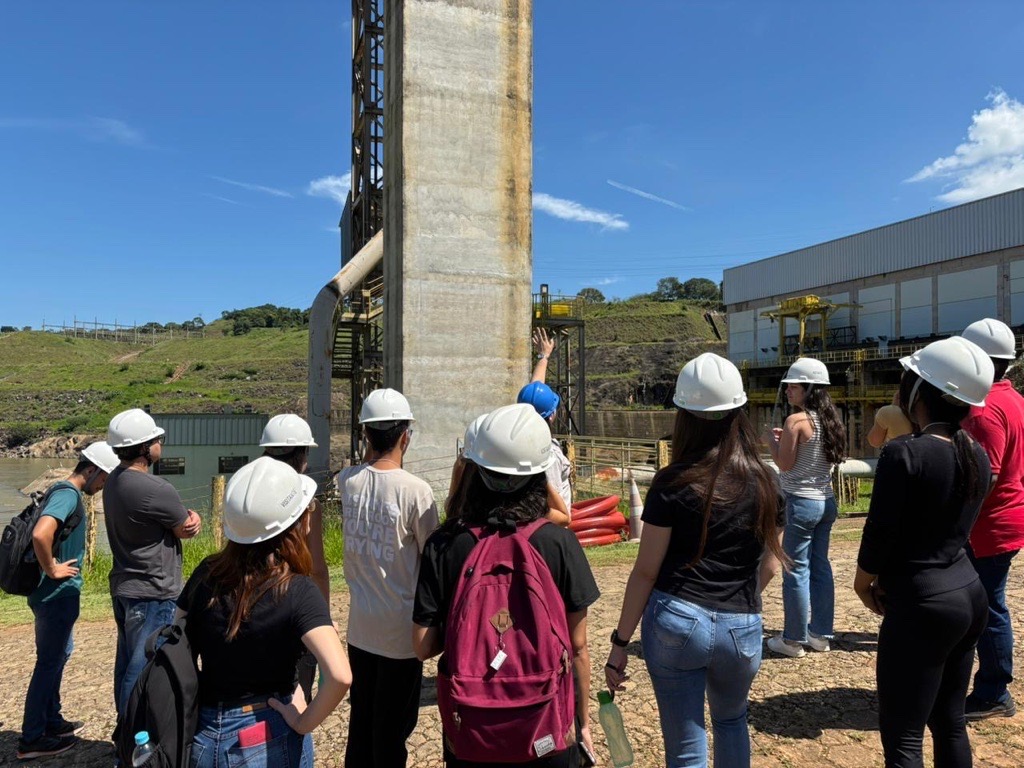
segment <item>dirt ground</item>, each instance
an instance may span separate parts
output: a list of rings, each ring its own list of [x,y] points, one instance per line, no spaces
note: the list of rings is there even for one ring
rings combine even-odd
[[[832,550],[837,584],[837,636],[830,654],[809,653],[802,659],[778,658],[767,652],[751,693],[750,724],[755,767],[789,768],[826,765],[842,768],[882,765],[874,684],[877,619],[858,602],[851,589],[857,544],[854,531],[837,532]],[[111,676],[114,651],[113,622],[79,623],[75,635],[76,649],[68,665],[63,690],[65,716],[88,721],[80,746],[46,764],[87,768],[110,765],[112,753],[107,739],[114,725]],[[13,764],[25,692],[34,656],[31,625],[0,630],[0,685],[0,765]],[[664,765],[658,713],[644,663],[634,656],[630,664],[633,689],[618,697],[634,747],[638,768]],[[1011,768],[1024,765],[1024,716],[1001,718],[970,726],[976,766]],[[607,638],[616,623],[629,566],[617,565],[594,569],[603,595],[592,609],[589,625],[595,688],[603,678],[602,669],[607,653]],[[434,666],[428,663],[419,723],[410,741],[410,766],[440,767],[440,727],[434,697]],[[315,733],[316,766],[341,766],[348,716],[346,701]],[[1008,592],[1018,639],[1024,635],[1024,568],[1012,570]],[[775,582],[766,593],[764,618],[767,637],[782,629],[781,585]],[[610,765],[596,718],[596,702],[591,711],[600,764]],[[347,612],[347,594],[341,593],[332,601],[335,616],[343,627]],[[1018,681],[1011,688],[1018,702],[1024,702],[1024,689]],[[630,651],[637,655],[640,644],[632,643]],[[1018,669],[1024,663],[1018,653]]]

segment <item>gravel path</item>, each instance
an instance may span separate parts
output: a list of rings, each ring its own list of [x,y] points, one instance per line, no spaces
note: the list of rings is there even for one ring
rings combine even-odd
[[[877,620],[857,600],[851,589],[857,542],[835,541],[832,548],[837,585],[837,638],[829,654],[813,654],[797,660],[766,655],[751,694],[750,721],[755,767],[797,767],[825,765],[848,768],[881,765],[874,680]],[[110,766],[112,752],[106,739],[114,724],[111,700],[114,625],[108,621],[81,623],[76,627],[76,650],[68,665],[63,690],[66,716],[89,721],[80,746],[48,764],[77,767]],[[0,630],[0,657],[3,661],[0,707],[0,765],[13,765],[25,690],[34,657],[31,625]],[[640,659],[631,660],[632,689],[616,699],[624,712],[637,757],[636,767],[664,765],[657,710],[647,674]],[[1024,765],[1024,714],[1011,719],[1002,718],[970,726],[976,766],[1011,768]],[[604,595],[592,609],[589,621],[595,685],[602,680],[608,637],[616,621],[629,568],[619,564],[594,570]],[[433,664],[428,664],[419,724],[410,741],[410,766],[440,767],[440,727],[436,709]],[[349,709],[346,701],[315,733],[317,767],[341,766]],[[1011,571],[1009,597],[1018,638],[1024,637],[1024,571],[1018,567]],[[779,583],[770,586],[765,601],[765,633],[779,632],[783,618]],[[347,593],[333,599],[334,613],[342,627],[347,615]],[[1024,702],[1024,687],[1015,682],[1012,689],[1018,702]],[[599,756],[608,761],[594,716]],[[1018,668],[1024,668],[1024,659],[1017,655]],[[635,642],[630,649],[636,655],[640,646]]]

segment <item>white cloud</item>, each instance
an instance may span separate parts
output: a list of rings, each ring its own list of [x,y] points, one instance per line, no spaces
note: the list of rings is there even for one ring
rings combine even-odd
[[[621,282],[622,278],[618,276],[612,277],[607,277],[597,280],[595,284],[598,286],[608,286],[616,283]]]
[[[200,193],[205,197],[226,203],[234,205],[243,205],[240,202],[224,197],[208,193]]]
[[[637,196],[683,211],[689,211],[691,209],[673,201],[610,179],[606,182],[611,186]]]
[[[611,213],[595,209],[588,208],[575,201],[554,197],[548,194],[534,192],[533,197],[533,207],[554,217],[565,220],[599,224],[605,229],[625,231],[629,229],[629,223],[619,214]]]
[[[0,129],[14,129],[72,133],[91,141],[116,143],[128,146],[144,146],[146,142],[144,135],[138,130],[121,120],[107,117],[90,117],[81,119],[17,118],[0,118]]]
[[[288,191],[276,188],[234,180],[218,176],[210,176],[212,179],[250,191],[257,192],[279,197],[290,198],[295,196]]]
[[[112,118],[95,117],[88,119],[92,131],[95,135],[97,140],[109,140],[129,146],[142,146],[145,142],[144,137],[140,132],[121,120]]]
[[[907,182],[918,182],[933,178],[950,179],[949,190],[938,196],[939,200],[949,203],[961,203],[1004,192],[1024,186],[1024,104],[1010,97],[1002,89],[997,89],[987,96],[990,106],[974,113],[966,141],[957,146],[953,154],[938,159],[909,178]]]
[[[341,176],[327,176],[316,179],[310,182],[306,191],[307,195],[332,199],[343,207],[346,203],[351,186],[351,173],[347,172]]]

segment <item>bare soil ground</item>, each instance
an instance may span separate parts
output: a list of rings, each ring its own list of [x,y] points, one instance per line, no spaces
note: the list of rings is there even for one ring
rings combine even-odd
[[[751,693],[750,726],[755,765],[760,768],[794,768],[827,765],[837,768],[856,768],[881,765],[874,678],[877,620],[859,602],[851,590],[857,545],[855,531],[838,531],[832,546],[837,588],[837,637],[829,654],[810,653],[802,659],[778,658],[767,652]],[[114,626],[112,621],[79,623],[75,633],[76,649],[68,665],[62,692],[66,716],[88,721],[80,746],[48,764],[88,768],[112,765],[109,737],[114,724],[111,677],[114,651]],[[34,657],[31,625],[0,629],[0,691],[0,765],[13,764],[25,693]],[[616,699],[623,710],[637,757],[635,765],[644,768],[665,765],[657,709],[643,661],[631,659],[632,689]],[[970,726],[976,766],[1010,768],[1024,765],[1024,716],[999,718]],[[629,565],[615,565],[594,569],[603,593],[589,620],[594,686],[602,682],[608,635],[616,622]],[[440,766],[440,727],[435,704],[434,665],[428,663],[419,723],[410,741],[410,766],[429,768]],[[348,719],[347,701],[315,732],[316,766],[341,766]],[[1018,637],[1024,637],[1024,571],[1018,567],[1011,572],[1008,595]],[[767,637],[782,629],[781,586],[776,582],[766,593],[764,618]],[[341,592],[331,602],[341,627],[347,618],[347,593]],[[593,728],[602,765],[610,765],[596,721],[596,704],[592,709]],[[1024,702],[1024,686],[1016,682],[1011,688],[1018,702]],[[639,643],[632,643],[630,651],[639,654]],[[930,762],[930,745],[926,741],[926,762]],[[1018,670],[1024,663],[1018,654]]]

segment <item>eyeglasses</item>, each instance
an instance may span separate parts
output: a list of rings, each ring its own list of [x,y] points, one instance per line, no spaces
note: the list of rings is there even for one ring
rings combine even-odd
[[[155,441],[156,442],[161,445],[165,444],[166,440],[166,436],[165,434],[157,437]]]

